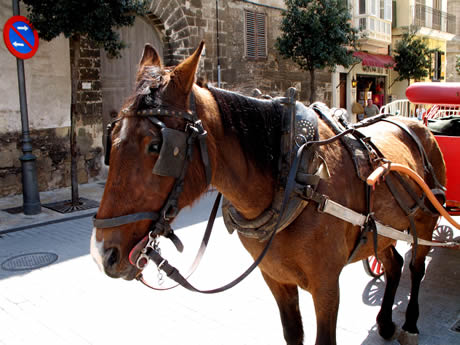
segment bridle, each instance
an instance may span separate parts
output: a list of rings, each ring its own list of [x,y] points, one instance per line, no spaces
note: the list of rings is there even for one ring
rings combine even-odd
[[[142,270],[148,262],[147,250],[153,239],[163,236],[171,240],[178,251],[182,252],[183,245],[171,228],[170,223],[177,215],[179,211],[178,204],[178,199],[184,188],[184,182],[188,166],[192,158],[196,141],[198,140],[202,160],[205,170],[207,186],[211,181],[211,168],[206,141],[207,133],[197,115],[194,94],[190,92],[190,111],[181,111],[173,110],[163,107],[154,107],[137,111],[135,116],[147,118],[151,123],[160,128],[163,140],[157,161],[153,169],[152,173],[163,176],[170,176],[175,178],[174,185],[160,211],[156,212],[140,212],[116,217],[100,219],[93,217],[93,226],[101,229],[121,226],[143,220],[152,220],[147,236],[134,246],[129,255],[129,260],[131,264]],[[185,129],[182,131],[170,128],[157,118],[159,116],[176,118],[185,120]],[[107,134],[105,164],[109,166],[112,137],[114,125],[124,117],[119,117],[107,126]]]
[[[159,157],[153,169],[153,173],[163,176],[171,176],[175,178],[173,187],[160,211],[156,212],[143,212],[103,219],[93,218],[93,223],[96,228],[110,228],[128,224],[147,219],[152,221],[147,235],[132,248],[129,254],[129,263],[142,271],[150,259],[157,265],[158,269],[166,273],[169,278],[191,291],[209,294],[221,292],[229,289],[238,284],[256,268],[266,255],[273,241],[292,192],[293,192],[296,184],[295,177],[304,149],[311,150],[313,142],[305,143],[298,148],[288,174],[282,202],[279,210],[280,214],[273,230],[268,237],[264,248],[252,264],[239,276],[229,283],[221,287],[210,290],[201,290],[196,288],[187,281],[187,276],[194,271],[202,257],[206,248],[221,199],[221,193],[217,195],[199,251],[189,271],[185,277],[161,255],[157,240],[161,236],[169,238],[180,252],[184,249],[182,244],[171,228],[170,223],[178,213],[178,198],[183,190],[185,177],[188,166],[191,161],[196,140],[198,140],[201,153],[201,158],[205,169],[207,186],[211,181],[211,169],[206,141],[207,133],[204,129],[196,113],[194,96],[193,91],[190,95],[190,111],[177,111],[161,107],[153,107],[137,111],[135,116],[146,118],[156,126],[160,128],[163,139]],[[157,118],[159,116],[173,117],[185,120],[185,130],[181,131],[169,128]],[[114,126],[122,117],[108,125],[105,162],[108,166],[110,160],[111,136]],[[137,277],[144,285],[156,290],[167,290],[171,288],[157,288],[150,285],[146,282],[140,273]]]
[[[169,223],[178,213],[178,199],[183,189],[184,181],[188,166],[192,158],[194,145],[197,139],[200,147],[202,161],[205,169],[207,186],[211,181],[211,169],[206,141],[207,133],[204,129],[196,113],[193,91],[190,95],[190,111],[178,111],[157,107],[137,111],[135,116],[144,117],[160,128],[163,138],[160,155],[153,169],[153,173],[165,176],[171,176],[175,177],[175,183],[164,204],[159,212],[140,212],[111,218],[99,219],[93,216],[93,227],[104,229],[128,224],[147,219],[152,221],[147,235],[132,248],[129,254],[129,263],[142,271],[150,259],[157,265],[158,269],[166,273],[168,277],[178,284],[169,288],[159,288],[149,285],[144,279],[141,272],[136,278],[148,287],[157,290],[167,290],[180,284],[191,291],[209,294],[221,292],[231,288],[240,282],[254,270],[266,255],[274,239],[281,217],[269,237],[264,248],[255,261],[238,277],[224,286],[210,290],[200,290],[191,285],[186,279],[195,270],[203,255],[207,245],[220,202],[221,194],[217,195],[198,253],[188,273],[185,277],[165,259],[161,255],[157,242],[158,237],[163,236],[169,238],[180,252],[183,250],[183,245],[173,231]],[[288,178],[283,201],[280,212],[283,213],[295,184],[295,174],[305,144],[298,151]],[[185,120],[186,124],[184,131],[175,130],[167,127],[157,116],[173,117]],[[111,136],[114,126],[122,117],[109,124],[107,130],[107,136],[105,162],[109,166],[112,139]],[[182,155],[174,154],[176,148],[185,152],[182,158],[176,160],[171,157],[171,151],[173,157]]]

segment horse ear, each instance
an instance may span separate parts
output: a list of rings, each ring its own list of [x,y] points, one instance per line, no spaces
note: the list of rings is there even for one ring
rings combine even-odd
[[[184,93],[187,94],[189,93],[192,87],[195,80],[195,76],[203,49],[205,48],[205,44],[202,40],[199,46],[191,56],[190,56],[176,67],[173,72],[173,77],[178,79],[178,83],[175,84],[181,88]]]
[[[148,44],[145,44],[141,59],[139,65],[139,66],[150,65],[156,65],[161,66],[161,59],[158,53],[155,48],[151,45],[147,43]]]

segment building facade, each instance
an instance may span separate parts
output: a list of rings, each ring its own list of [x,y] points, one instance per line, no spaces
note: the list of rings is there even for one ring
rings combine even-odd
[[[152,0],[149,5],[148,13],[145,17],[137,18],[134,26],[120,30],[121,38],[129,45],[122,53],[122,58],[113,60],[107,57],[104,51],[94,48],[89,42],[83,41],[80,53],[80,80],[78,94],[77,143],[79,148],[78,163],[78,181],[84,183],[104,175],[106,169],[102,162],[104,150],[104,135],[106,124],[118,113],[124,100],[133,91],[135,71],[145,43],[152,43],[162,56],[166,65],[175,65],[191,54],[203,39],[207,45],[198,74],[213,84],[250,95],[256,87],[263,93],[275,96],[283,95],[291,85],[297,88],[300,100],[304,101],[309,98],[309,74],[298,69],[291,61],[282,58],[274,48],[274,42],[280,34],[279,28],[284,2],[280,0]],[[36,157],[39,187],[40,192],[70,185],[70,157],[69,138],[70,116],[70,55],[68,39],[60,37],[50,42],[41,41],[37,55],[25,62],[27,94],[33,153]],[[10,55],[2,41],[0,45],[0,63],[3,77],[0,81],[0,89],[4,97],[0,105],[0,196],[21,193],[21,170],[19,158],[22,154],[20,141],[21,128],[16,68],[16,59]],[[332,105],[332,89],[330,72],[317,72],[316,77],[318,87],[316,91],[317,99]],[[11,0],[0,0],[0,20],[3,24],[12,15]],[[27,15],[23,7],[20,14]]]
[[[388,54],[391,43],[392,9],[392,0],[348,0],[347,4],[351,12],[354,27],[360,30],[359,51],[354,54],[357,59],[357,63],[349,68],[339,66],[332,75],[333,105],[337,107],[345,108],[355,121],[358,114],[353,114],[352,108],[354,103],[359,103],[363,106],[368,98],[372,98],[379,107],[388,101],[389,71],[394,62]]]
[[[360,60],[357,64],[347,69],[339,66],[332,76],[332,104],[337,107],[346,108],[351,115],[354,102],[364,105],[366,99],[372,98],[375,104],[381,106],[394,100],[406,98],[405,93],[408,81],[394,82],[398,75],[393,68],[392,49],[401,37],[402,33],[410,27],[416,27],[418,36],[424,38],[432,49],[436,48],[440,51],[431,56],[432,64],[429,75],[425,81],[442,82],[456,78],[454,60],[459,53],[460,46],[454,39],[456,31],[456,14],[460,9],[460,2],[455,0],[449,0],[449,9],[447,0],[348,0],[347,2],[353,17],[354,26],[361,30],[361,35],[359,51],[354,54]],[[448,66],[447,59],[449,44],[451,52]]]
[[[104,176],[107,168],[103,164],[105,127],[117,115],[124,101],[133,91],[136,68],[145,43],[153,43],[167,66],[175,65],[191,54],[203,39],[207,45],[197,75],[217,86],[251,95],[255,89],[272,96],[281,96],[290,86],[297,87],[300,102],[309,100],[309,74],[298,69],[294,63],[281,57],[273,46],[281,33],[279,28],[285,3],[280,0],[150,0],[146,17],[137,17],[134,26],[120,30],[121,37],[129,46],[122,51],[122,59],[109,59],[105,53],[84,40],[81,49],[78,97],[77,142],[79,148],[78,179],[81,184]],[[411,25],[418,25],[420,35],[429,39],[430,46],[440,48],[443,53],[435,58],[430,80],[444,81],[458,76],[448,71],[446,53],[457,54],[458,46],[448,49],[448,42],[454,37],[455,17],[447,14],[447,0],[342,0],[347,2],[352,14],[354,26],[362,30],[360,51],[356,53],[357,63],[349,68],[338,66],[334,72],[316,71],[317,99],[332,107],[346,108],[351,115],[353,103],[362,103],[370,97],[380,106],[394,99],[404,98],[406,83],[392,83],[397,76],[392,69],[391,48],[403,29]],[[50,42],[40,41],[40,48],[33,58],[25,61],[27,93],[33,152],[37,159],[38,180],[40,192],[70,185],[70,151],[69,138],[70,116],[70,56],[69,43],[63,36]],[[3,42],[0,46],[0,64],[3,77],[0,81],[0,88],[3,98],[0,109],[0,196],[21,193],[21,127],[15,58],[8,52]],[[0,0],[0,20],[3,24],[12,15],[11,0]],[[460,0],[450,0],[449,4],[458,9]]]
[[[71,90],[70,67],[70,53],[68,40],[60,36],[49,43],[40,39],[38,51],[34,57],[24,61],[30,135],[32,141],[33,153],[37,158],[36,162],[39,188],[44,190],[66,186],[70,184],[70,144],[69,139]],[[2,40],[0,47],[0,68],[2,77],[0,81],[0,91],[1,97],[0,108],[0,196],[21,193],[21,164],[19,159],[22,155],[21,146],[21,125],[16,58],[10,54]],[[92,48],[84,42],[82,46],[80,72],[82,81],[93,85],[92,90],[83,90],[80,85],[78,106],[81,115],[78,119],[78,139],[80,151],[78,165],[78,174],[80,182],[86,182],[99,173],[101,150],[101,127],[100,123],[101,104],[99,96],[98,62],[95,57],[99,55],[99,50]],[[13,14],[11,1],[0,0],[0,22],[5,23]],[[25,15],[25,9],[21,7],[21,14]]]
[[[455,37],[456,29],[456,18],[455,13],[448,12],[448,0],[397,0],[394,7],[396,12],[395,19],[393,25],[393,45],[400,39],[403,32],[410,26],[417,28],[417,36],[426,40],[429,48],[440,50],[431,56],[431,66],[428,77],[420,81],[446,82],[447,78],[447,44]],[[407,81],[401,81],[395,83],[389,91],[392,95],[394,99],[405,99],[405,91],[407,87]],[[393,80],[397,78],[397,73],[393,71],[392,78]]]
[[[460,82],[460,73],[456,69],[457,60],[460,55],[460,0],[448,0],[448,13],[456,15],[455,37],[451,40],[447,42],[447,56],[446,63],[447,61],[446,81],[451,82]]]

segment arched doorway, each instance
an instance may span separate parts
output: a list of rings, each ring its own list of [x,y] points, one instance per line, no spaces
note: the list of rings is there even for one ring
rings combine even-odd
[[[103,127],[104,132],[103,143],[105,150],[106,130],[107,125],[113,118],[113,114],[117,114],[124,102],[133,92],[137,69],[145,43],[150,43],[156,48],[163,59],[163,44],[158,31],[145,18],[137,17],[133,26],[123,28],[118,30],[121,40],[128,46],[121,51],[122,58],[108,58],[105,51],[101,49],[101,67]]]

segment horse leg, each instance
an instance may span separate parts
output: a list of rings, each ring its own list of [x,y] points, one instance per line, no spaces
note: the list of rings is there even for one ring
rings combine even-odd
[[[394,302],[396,291],[400,281],[402,265],[404,261],[403,259],[396,250],[394,246],[386,248],[379,256],[379,258],[382,262],[385,270],[385,275],[386,285],[381,307],[380,311],[377,316],[377,322],[379,334],[385,339],[391,339],[395,334],[396,327],[392,320],[392,309]]]
[[[318,285],[314,287],[311,291],[315,308],[317,324],[317,328],[316,345],[336,345],[336,332],[339,303],[339,274],[335,275],[332,274],[328,277],[323,277],[319,278]]]
[[[280,312],[280,316],[283,328],[284,337],[286,341],[287,345],[303,345],[303,328],[299,305],[299,299],[297,286],[295,285],[282,284],[274,280],[263,272],[262,274],[276,301]]]
[[[411,274],[411,291],[409,303],[406,312],[406,320],[403,326],[403,331],[398,339],[401,344],[407,344],[409,345],[418,343],[418,335],[419,331],[417,327],[417,323],[419,315],[419,307],[418,300],[420,285],[425,273],[425,258],[431,248],[427,246],[418,246],[416,256],[409,266]]]

